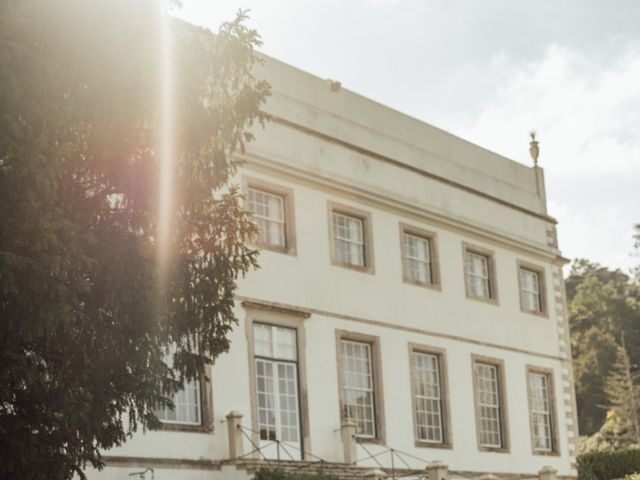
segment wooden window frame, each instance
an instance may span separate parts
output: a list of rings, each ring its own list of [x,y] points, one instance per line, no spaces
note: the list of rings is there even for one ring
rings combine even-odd
[[[434,290],[441,291],[440,269],[437,236],[435,232],[427,230],[400,222],[399,226],[400,230],[400,245],[403,282],[408,284],[422,287]],[[431,283],[418,282],[408,278],[405,266],[405,253],[404,234],[412,235],[429,241],[431,274]]]
[[[526,365],[526,384],[528,404],[529,414],[530,434],[532,455],[541,456],[560,456],[560,447],[558,433],[558,419],[556,406],[555,383],[554,370],[549,368],[545,368],[532,365]],[[537,374],[547,376],[547,381],[549,397],[552,433],[551,431],[552,450],[547,452],[543,451],[535,450],[534,446],[533,429],[533,420],[531,400],[531,393],[529,379],[529,374]]]
[[[518,289],[520,309],[523,313],[531,314],[542,317],[548,318],[548,301],[546,288],[545,271],[544,267],[520,260],[517,260],[516,264],[517,270],[516,270],[518,282]],[[540,305],[540,311],[536,311],[524,308],[522,294],[522,282],[520,276],[521,270],[526,270],[537,274],[538,276],[539,299]]]
[[[384,409],[382,367],[381,358],[380,337],[361,333],[336,329],[336,353],[338,380],[339,402],[339,407],[341,423],[346,422],[345,413],[345,407],[343,383],[343,374],[342,361],[340,353],[340,342],[343,340],[369,344],[370,346],[372,358],[372,371],[374,406],[374,417],[376,434],[375,438],[363,437],[357,437],[359,442],[386,445],[386,434]]]
[[[294,193],[293,189],[286,187],[264,180],[248,176],[242,176],[242,188],[245,199],[245,204],[248,212],[248,201],[247,199],[249,188],[273,195],[279,196],[283,198],[284,217],[284,228],[285,246],[278,246],[259,241],[257,238],[250,240],[249,244],[261,249],[268,250],[293,256],[297,256],[295,228]]]
[[[507,395],[506,390],[504,361],[500,359],[473,354],[471,356],[471,369],[473,381],[473,392],[477,442],[478,450],[483,452],[510,453],[510,440],[509,431]],[[480,424],[480,409],[479,402],[478,383],[475,366],[478,363],[489,365],[496,367],[498,374],[498,394],[500,405],[500,430],[502,443],[502,447],[490,447],[482,445],[481,441]]]
[[[248,355],[251,413],[251,419],[252,439],[255,445],[260,445],[259,430],[257,392],[254,340],[254,322],[264,324],[287,328],[296,329],[297,351],[299,411],[300,419],[301,458],[305,460],[305,452],[311,451],[308,391],[306,360],[306,343],[304,321],[310,317],[309,313],[291,309],[281,308],[274,308],[267,305],[263,306],[259,303],[246,301],[242,303],[246,313],[245,328]],[[260,458],[260,452],[254,452],[254,458]]]
[[[497,277],[496,268],[495,251],[464,242],[462,244],[464,278],[465,292],[466,298],[483,302],[495,305],[499,304]],[[467,260],[467,253],[483,256],[487,258],[487,262],[489,289],[489,298],[481,297],[470,294],[470,287],[468,277],[469,266]]]
[[[373,247],[372,222],[370,213],[350,206],[338,203],[332,201],[328,201],[327,208],[328,214],[329,236],[331,263],[336,266],[370,274],[375,274]],[[333,223],[333,214],[336,213],[359,219],[363,222],[364,260],[364,267],[362,267],[339,261],[337,255],[335,244],[335,235]]]
[[[206,365],[204,374],[200,376],[199,380],[200,384],[200,397],[201,423],[198,425],[192,424],[174,423],[170,421],[164,421],[160,420],[161,424],[159,430],[164,431],[173,431],[197,433],[212,433],[214,429],[213,393],[211,379],[211,365]]]
[[[412,413],[414,432],[414,443],[416,447],[425,448],[452,449],[453,447],[450,410],[448,376],[446,353],[445,349],[419,344],[409,343],[409,370],[411,378],[411,393]],[[438,360],[441,400],[441,418],[443,441],[440,443],[430,442],[419,439],[416,413],[415,390],[416,390],[413,359],[412,354],[419,353],[436,356]]]

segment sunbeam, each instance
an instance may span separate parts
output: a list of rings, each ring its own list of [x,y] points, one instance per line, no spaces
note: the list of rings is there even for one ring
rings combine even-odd
[[[161,124],[161,135],[159,148],[160,158],[160,169],[158,197],[158,255],[159,289],[163,290],[168,280],[168,267],[170,262],[171,238],[173,223],[174,193],[173,172],[175,149],[174,127],[175,107],[173,57],[174,53],[168,8],[165,4],[160,10],[159,27],[160,37],[159,48],[161,71],[160,80]]]

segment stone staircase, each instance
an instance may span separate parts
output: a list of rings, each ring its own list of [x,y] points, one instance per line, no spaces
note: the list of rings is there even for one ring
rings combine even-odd
[[[299,461],[252,459],[240,459],[233,462],[237,469],[245,470],[251,474],[262,468],[269,469],[280,469],[289,473],[312,474],[321,474],[338,478],[341,480],[378,480],[391,477],[392,473],[390,469],[382,469],[371,467],[365,467],[352,464],[332,462],[314,461]],[[428,473],[424,470],[413,470],[396,468],[393,473],[396,478],[426,477]]]

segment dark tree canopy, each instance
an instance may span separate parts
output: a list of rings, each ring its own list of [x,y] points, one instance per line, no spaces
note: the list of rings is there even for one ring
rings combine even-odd
[[[256,227],[241,206],[237,188],[226,186],[237,165],[232,154],[253,138],[248,131],[253,122],[266,119],[261,109],[270,87],[250,74],[260,37],[243,24],[244,15],[222,26],[217,35],[172,20],[169,25],[175,51],[173,136],[175,148],[173,208],[164,284],[158,280],[158,213],[162,130],[159,2],[151,0],[0,0],[0,478],[69,478],[86,463],[100,467],[100,450],[121,444],[132,430],[159,426],[152,409],[167,405],[184,380],[197,377],[230,345],[226,337],[234,323],[233,298],[238,277],[255,265],[257,253],[243,244]],[[162,361],[167,345],[177,345],[173,370]]]
[[[640,285],[622,271],[609,269],[583,259],[579,259],[573,262],[570,276],[566,280],[566,286],[571,328],[571,336],[580,434],[591,435],[598,431],[605,421],[610,402],[606,394],[606,384],[613,371],[620,342],[624,336],[631,367],[635,372],[640,364]]]

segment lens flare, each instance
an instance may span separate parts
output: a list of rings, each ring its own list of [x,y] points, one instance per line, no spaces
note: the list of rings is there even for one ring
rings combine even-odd
[[[175,142],[174,131],[175,105],[173,55],[174,57],[173,39],[170,24],[171,20],[166,3],[160,10],[159,27],[160,39],[159,43],[160,63],[160,109],[161,115],[159,157],[160,164],[158,210],[158,268],[161,291],[166,285],[170,260],[174,204],[174,170]]]

